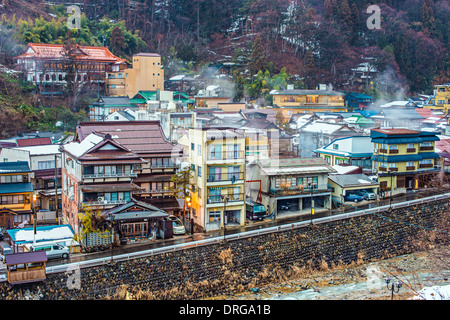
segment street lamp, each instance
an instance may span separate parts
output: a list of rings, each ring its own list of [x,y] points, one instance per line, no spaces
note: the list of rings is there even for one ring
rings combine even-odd
[[[108,215],[110,222],[111,241],[111,257],[110,264],[114,264],[113,255],[114,237],[114,231],[113,227],[114,215],[113,213],[108,213]]]
[[[36,225],[37,216],[36,209],[36,205],[37,195],[35,194],[34,193],[32,197],[33,203],[33,246],[35,246],[36,242],[36,232],[37,234]]]
[[[221,195],[221,198],[224,204],[223,218],[224,234],[224,238],[223,240],[225,243],[226,239],[225,241],[226,227],[225,218],[226,210],[226,206],[229,199],[229,197],[225,195]]]
[[[391,300],[393,300],[394,291],[396,293],[398,293],[401,287],[402,287],[402,283],[400,282],[395,282],[397,283],[392,282],[391,284],[391,279],[388,277],[385,278],[387,289],[391,291]]]
[[[392,200],[393,194],[392,196],[393,190],[393,185],[392,178],[394,174],[395,176],[395,171],[388,170],[390,171],[388,171],[390,175],[390,194],[389,207],[390,211],[392,209],[391,204],[392,206]]]
[[[308,181],[308,185],[310,189],[311,193],[311,226],[313,223],[313,216],[315,212],[314,200],[313,195],[313,190],[315,185],[310,181],[309,183]]]
[[[191,232],[191,236],[193,233],[193,226],[191,214],[192,202],[189,200],[191,200],[190,197],[188,197],[186,198],[187,202],[188,212],[188,221],[190,224]]]

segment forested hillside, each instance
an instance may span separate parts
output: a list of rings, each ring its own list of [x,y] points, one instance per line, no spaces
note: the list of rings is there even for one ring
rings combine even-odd
[[[381,87],[375,80],[367,90],[369,94],[423,93],[431,95],[434,84],[449,82],[449,65],[450,5],[448,0],[135,0],[120,1],[112,0],[81,0],[76,2],[82,9],[81,30],[67,30],[67,1],[3,0],[0,10],[0,64],[12,65],[12,57],[23,52],[27,42],[64,43],[70,39],[80,44],[106,45],[117,55],[129,59],[133,53],[144,51],[158,53],[162,55],[166,78],[182,72],[192,74],[200,72],[209,63],[227,63],[231,64],[237,100],[245,94],[251,98],[266,97],[270,89],[292,83],[298,88],[314,88],[320,83],[329,84],[339,90],[354,91],[351,83],[352,69],[365,62],[378,71],[378,77],[383,79]],[[369,29],[366,22],[370,15],[366,8],[372,4],[379,5],[381,20],[380,29]]]

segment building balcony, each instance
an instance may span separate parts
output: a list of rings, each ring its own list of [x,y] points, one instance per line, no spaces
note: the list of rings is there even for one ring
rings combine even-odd
[[[227,208],[229,206],[243,205],[244,204],[245,196],[243,193],[238,193],[234,194],[229,194],[223,195],[229,197],[225,205],[224,199],[222,199],[222,195],[211,195],[207,197],[207,207],[216,207],[223,208],[226,204]]]
[[[221,152],[209,153],[207,156],[207,163],[214,163],[218,164],[223,163],[241,163],[245,162],[245,151],[224,151],[226,152]]]
[[[280,187],[270,188],[269,191],[272,195],[281,196],[293,195],[304,194],[318,193],[325,192],[331,192],[331,186],[328,184],[318,184],[320,185],[313,187],[315,188],[306,187],[302,185],[287,187],[282,188]]]
[[[237,173],[225,173],[209,174],[207,177],[207,186],[211,186],[227,184],[242,183],[244,183],[245,177],[245,176],[244,172],[241,172]]]
[[[159,164],[153,165],[154,164],[150,165],[150,168],[153,169],[175,169],[179,167],[179,165],[175,164]]]
[[[104,200],[100,201],[87,201],[89,202],[84,201],[83,204],[83,205],[88,206],[112,206],[117,205],[124,204],[128,202],[127,200]]]
[[[111,173],[107,174],[103,173],[83,174],[82,177],[84,179],[96,179],[115,178],[121,178],[125,177],[129,178],[133,177],[137,177],[137,173],[131,172],[127,172],[123,173]]]

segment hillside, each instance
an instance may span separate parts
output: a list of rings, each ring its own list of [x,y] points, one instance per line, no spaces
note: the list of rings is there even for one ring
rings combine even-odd
[[[435,84],[450,82],[449,50],[450,28],[448,21],[450,6],[448,0],[229,0],[137,0],[128,2],[111,0],[85,0],[79,3],[82,13],[80,30],[67,30],[67,7],[59,1],[27,0],[4,0],[0,9],[0,63],[9,66],[13,65],[12,57],[23,52],[26,42],[64,43],[69,40],[80,44],[108,46],[115,54],[128,59],[135,53],[145,51],[158,53],[162,56],[166,79],[179,73],[198,74],[210,63],[225,63],[232,73],[237,101],[243,97],[267,99],[267,92],[277,86],[281,88],[292,82],[296,88],[314,88],[320,83],[327,84],[338,90],[363,92],[373,95],[400,98],[418,93],[431,94]],[[366,11],[369,4],[377,4],[380,9],[380,29],[368,29],[367,20],[370,15]],[[372,77],[355,74],[360,66],[376,71]],[[82,110],[86,103],[82,103],[78,110]]]

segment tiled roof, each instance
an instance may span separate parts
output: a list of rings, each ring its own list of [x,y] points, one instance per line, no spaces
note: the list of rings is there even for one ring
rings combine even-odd
[[[179,147],[172,144],[168,141],[163,132],[159,121],[108,121],[103,122],[81,122],[76,129],[76,137],[81,141],[90,134],[94,132],[105,135],[109,133],[113,139],[133,152],[140,155],[144,154],[177,153],[183,150]]]
[[[40,138],[22,139],[18,139],[16,140],[17,146],[21,147],[26,146],[30,146],[47,145],[52,144],[51,138],[49,137],[43,137],[45,138]]]
[[[256,162],[267,175],[283,175],[296,174],[319,173],[332,173],[337,172],[322,158],[285,158],[281,159],[276,159],[260,160]]]
[[[375,186],[379,184],[372,181],[364,174],[343,174],[341,175],[330,175],[329,174],[328,179],[343,187],[358,186],[362,186],[366,187]]]
[[[32,58],[55,59],[61,59],[63,54],[63,49],[64,45],[60,44],[29,43],[27,50],[24,54],[15,57],[15,59],[22,58]],[[112,54],[106,47],[86,46],[80,45],[76,45],[78,50],[77,58],[80,60],[92,60],[115,63],[123,63],[127,61]]]
[[[4,183],[0,184],[0,194],[7,194],[20,193],[24,193],[33,192],[33,186],[31,182],[29,183]]]
[[[404,135],[419,134],[419,132],[417,131],[406,129],[402,129],[390,128],[392,129],[386,128],[388,129],[372,129],[372,131],[374,131],[389,135],[389,134],[398,135]]]
[[[18,161],[16,162],[4,162],[0,163],[0,174],[16,173],[20,173],[31,172],[29,165],[27,161]]]

